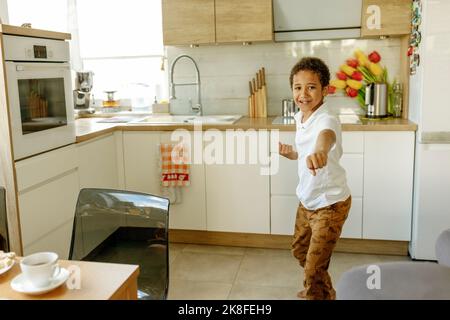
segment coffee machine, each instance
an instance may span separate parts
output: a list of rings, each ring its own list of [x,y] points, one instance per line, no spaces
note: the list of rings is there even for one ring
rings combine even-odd
[[[79,72],[76,72],[75,83],[75,90],[73,91],[74,97],[74,109],[77,114],[91,114],[95,112],[95,108],[91,108],[91,93],[93,85],[93,72],[89,71],[83,71]]]

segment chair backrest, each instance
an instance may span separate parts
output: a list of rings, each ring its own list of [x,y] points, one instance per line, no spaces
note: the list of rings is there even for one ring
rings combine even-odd
[[[169,200],[161,197],[148,194],[119,190],[105,189],[82,189],[79,194],[74,221],[69,259],[90,261],[133,264],[137,264],[141,268],[138,280],[139,299],[167,299],[169,277],[168,252],[168,236]]]
[[[444,265],[450,267],[450,229],[447,229],[442,232],[438,237],[436,241],[435,250],[436,257],[438,261],[439,264]]]
[[[9,251],[8,234],[7,222],[6,209],[6,193],[4,188],[0,186],[0,250],[7,251],[5,252]]]

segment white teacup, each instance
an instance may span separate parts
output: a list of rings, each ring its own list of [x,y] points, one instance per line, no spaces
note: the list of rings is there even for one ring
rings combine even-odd
[[[38,287],[44,287],[50,284],[51,280],[57,276],[60,272],[60,268],[58,264],[58,255],[53,252],[39,252],[25,257],[21,260],[20,265],[22,271],[25,277],[33,286]]]

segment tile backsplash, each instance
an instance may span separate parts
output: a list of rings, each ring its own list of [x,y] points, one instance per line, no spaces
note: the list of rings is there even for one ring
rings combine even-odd
[[[175,58],[181,54],[187,54],[195,60],[199,68],[201,79],[201,97],[204,114],[238,114],[247,115],[248,111],[247,100],[249,93],[249,87],[248,83],[255,75],[258,69],[265,66],[268,94],[268,116],[281,115],[281,100],[293,97],[289,84],[289,76],[291,67],[300,59],[305,56],[315,56],[324,60],[330,68],[331,78],[335,78],[335,74],[346,59],[353,57],[353,51],[358,47],[367,54],[376,49],[382,57],[380,64],[387,67],[390,81],[399,77],[400,41],[397,37],[383,40],[373,39],[356,39],[292,42],[272,43],[256,43],[245,46],[238,44],[201,46],[196,48],[184,47],[167,47],[168,65],[171,66]],[[196,90],[195,86],[178,86],[176,90],[177,99],[171,101],[171,112],[175,114],[191,114],[190,103],[195,104],[197,100]],[[339,93],[335,95],[327,97],[328,104],[337,112],[342,113],[363,112],[356,100]],[[191,61],[187,59],[180,59],[177,63],[174,70],[174,83],[195,82],[195,69]],[[166,71],[170,73],[170,67]]]

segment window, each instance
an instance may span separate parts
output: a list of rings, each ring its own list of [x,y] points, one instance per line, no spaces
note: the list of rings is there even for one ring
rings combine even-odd
[[[67,19],[67,2],[59,0],[8,0],[7,3],[9,22],[10,25],[20,26],[25,23],[31,23],[33,28],[63,32],[67,32],[68,28]]]
[[[158,100],[168,97],[167,73],[161,70],[161,66],[164,62],[164,49],[162,37],[162,18],[161,1],[127,0],[38,0],[8,0],[9,24],[14,25],[20,25],[24,23],[31,23],[33,28],[72,33],[71,52],[72,68],[76,71],[84,70],[94,72],[93,83],[93,93],[96,100],[106,98],[104,91],[117,91],[114,99],[129,99],[137,97],[144,98],[147,103],[151,103],[156,95]]]
[[[77,0],[76,12],[78,23],[80,59],[84,70],[90,70],[94,72],[93,92],[96,99],[106,97],[104,91],[116,90],[117,98],[131,98],[138,94],[145,94],[146,101],[151,102],[155,96],[159,99],[167,96],[167,75],[161,70],[164,54],[162,35],[162,24],[161,1],[128,0],[124,1],[98,0]]]

